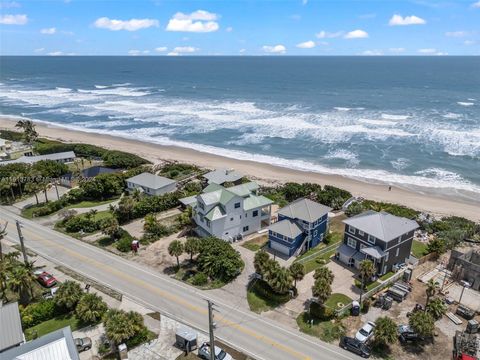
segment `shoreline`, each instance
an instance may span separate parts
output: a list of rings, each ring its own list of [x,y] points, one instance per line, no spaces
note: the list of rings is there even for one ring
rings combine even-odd
[[[83,131],[67,129],[61,126],[57,126],[35,121],[38,134],[42,137],[60,141],[93,144],[113,150],[119,150],[134,153],[154,163],[165,161],[176,161],[194,164],[201,167],[210,168],[234,168],[261,183],[268,184],[278,184],[286,182],[311,182],[323,185],[331,185],[348,190],[355,196],[360,196],[368,199],[394,203],[439,215],[458,215],[476,221],[480,221],[480,203],[460,198],[454,198],[435,193],[426,193],[392,185],[392,191],[388,191],[388,184],[377,184],[350,178],[339,175],[323,174],[315,172],[298,170],[249,160],[241,160],[181,147],[151,143],[109,135]],[[0,129],[17,130],[14,126],[18,119],[11,116],[0,116]]]

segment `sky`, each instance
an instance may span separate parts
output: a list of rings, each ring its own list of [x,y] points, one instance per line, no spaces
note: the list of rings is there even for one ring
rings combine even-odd
[[[304,55],[480,55],[480,0],[449,1],[419,0],[403,1],[295,0],[245,1],[225,0],[208,1],[164,0],[0,0],[0,55],[97,55],[166,56],[211,55],[267,55],[271,56]]]

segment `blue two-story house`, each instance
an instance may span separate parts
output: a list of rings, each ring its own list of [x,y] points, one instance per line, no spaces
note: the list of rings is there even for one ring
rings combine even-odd
[[[278,254],[290,257],[295,256],[316,246],[322,241],[326,234],[328,227],[328,214],[331,210],[331,208],[307,199],[302,198],[291,203],[278,211],[278,221],[269,227],[269,248],[273,250]]]

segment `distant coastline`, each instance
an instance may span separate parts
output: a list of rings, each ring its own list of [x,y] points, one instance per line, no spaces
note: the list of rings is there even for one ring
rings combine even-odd
[[[473,198],[457,197],[452,194],[441,194],[441,190],[421,189],[415,190],[393,186],[392,191],[388,191],[388,185],[381,183],[382,179],[377,183],[362,181],[347,177],[289,168],[287,164],[283,167],[265,163],[264,159],[254,160],[241,160],[181,147],[148,143],[137,140],[90,132],[73,130],[41,122],[36,122],[37,130],[41,136],[62,141],[96,144],[107,148],[121,150],[134,153],[153,162],[159,162],[163,160],[186,162],[209,168],[234,168],[254,178],[261,183],[268,184],[282,183],[290,181],[297,182],[313,182],[323,184],[329,184],[349,190],[355,196],[360,196],[374,200],[390,202],[408,206],[422,211],[426,211],[439,215],[456,215],[465,217],[480,222],[480,202]],[[18,118],[1,115],[0,120],[0,129],[13,129]]]

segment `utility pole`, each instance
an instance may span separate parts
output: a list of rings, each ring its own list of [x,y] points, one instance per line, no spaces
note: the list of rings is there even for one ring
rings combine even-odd
[[[21,229],[21,225],[19,221],[17,219],[16,221],[16,225],[19,238],[24,261],[25,265],[29,266],[28,265],[28,260],[26,251],[24,243],[24,238]]]
[[[210,346],[210,360],[215,360],[215,349],[214,332],[213,311],[213,306],[214,304],[209,300],[207,300],[208,306],[209,326]]]
[[[8,222],[6,222],[4,228],[2,229],[0,229],[0,261],[4,260],[3,259],[2,241],[3,237],[7,235],[6,231],[7,225],[8,227]]]

